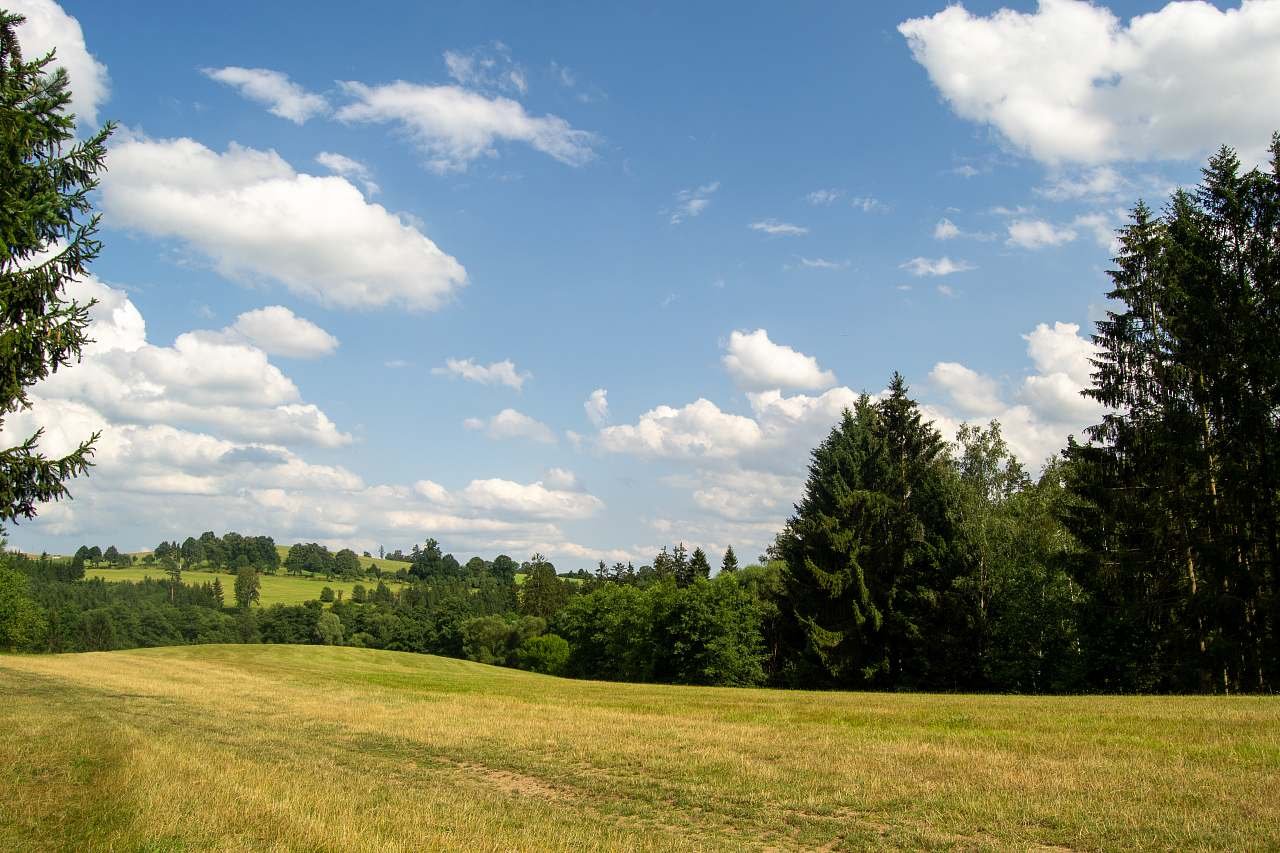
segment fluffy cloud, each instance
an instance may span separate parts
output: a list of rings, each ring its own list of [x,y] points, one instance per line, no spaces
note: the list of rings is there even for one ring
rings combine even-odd
[[[553,489],[569,491],[580,491],[579,483],[575,474],[571,471],[563,468],[553,467],[547,471],[544,481]]]
[[[1081,0],[1042,0],[1033,13],[1002,9],[988,16],[973,15],[957,3],[930,17],[911,19],[898,26],[914,55],[958,116],[995,126],[1013,145],[1047,164],[1194,158],[1225,142],[1257,157],[1274,129],[1273,93],[1280,89],[1280,5],[1272,0],[1245,0],[1235,9],[1221,10],[1206,2],[1175,2],[1123,24],[1109,9]]]
[[[264,277],[279,281],[295,293],[338,308],[374,308],[396,303],[412,310],[435,310],[468,281],[465,269],[417,229],[379,205],[369,203],[355,186],[342,177],[298,174],[277,154],[232,144],[223,155],[189,139],[154,140],[134,135],[111,147],[108,170],[102,184],[104,209],[113,224],[157,236],[178,238],[209,256],[222,274],[240,279]]]
[[[1036,367],[1037,374],[1027,377],[1022,390],[1023,397],[1035,410],[1054,422],[1094,423],[1101,413],[1100,404],[1080,394],[1080,390],[1091,385],[1094,368],[1091,360],[1097,355],[1095,344],[1080,335],[1076,324],[1058,322],[1052,326],[1041,324],[1023,338],[1028,342],[1028,353]]]
[[[203,73],[211,79],[235,88],[243,97],[266,106],[270,113],[299,125],[312,118],[328,111],[330,105],[323,96],[308,91],[292,81],[284,73],[270,69],[229,66],[221,68],[203,68]]]
[[[735,331],[731,333],[723,363],[729,374],[743,387],[760,389],[773,388],[790,388],[813,389],[827,387],[836,381],[835,376],[830,370],[821,370],[815,357],[805,355],[789,347],[771,342],[765,329],[758,329],[753,332]]]
[[[899,268],[904,269],[917,277],[932,276],[944,276],[975,269],[976,267],[964,260],[954,261],[948,257],[933,259],[921,257],[916,257],[900,265]]]
[[[713,403],[705,399],[700,399],[679,409],[663,405],[644,413],[635,424],[609,426],[600,431],[598,441],[601,448],[610,452],[662,457],[690,457],[729,458],[759,445],[764,437],[759,424],[753,419],[723,412]]]
[[[641,415],[636,423],[611,426],[600,431],[597,438],[598,447],[609,452],[672,459],[736,460],[755,469],[791,471],[802,465],[804,456],[839,418],[843,410],[855,404],[858,394],[845,387],[836,387],[816,396],[800,394],[787,396],[777,389],[746,393],[753,416],[738,415],[723,411],[714,403],[703,398],[679,408],[661,405]]]
[[[8,11],[25,15],[26,21],[16,32],[26,58],[31,59],[53,50],[57,52],[56,65],[65,68],[68,74],[72,96],[70,108],[82,125],[96,124],[98,110],[108,96],[109,82],[106,66],[88,52],[82,29],[77,19],[69,15],[53,0],[10,0],[5,5]]]
[[[997,381],[955,363],[938,363],[929,377],[946,393],[949,404],[929,410],[947,437],[952,437],[959,423],[967,418],[998,419],[1013,450],[1023,460],[1034,466],[1061,449],[1068,434],[1080,434],[1085,427],[1097,423],[1103,414],[1103,407],[1080,392],[1091,385],[1092,363],[1097,350],[1076,324],[1057,322],[1051,326],[1043,323],[1022,338],[1027,341],[1027,353],[1035,369],[1013,390],[1011,403],[1002,398]],[[952,406],[959,411],[957,416],[951,413]]]
[[[710,205],[711,197],[718,189],[720,185],[718,181],[677,192],[675,198],[676,203],[675,207],[670,213],[669,224],[676,225],[689,218],[697,217]]]
[[[470,515],[480,512],[498,512],[503,515],[550,520],[570,520],[586,518],[594,515],[605,507],[601,500],[577,488],[572,473],[553,468],[549,480],[554,479],[550,486],[541,481],[525,484],[498,478],[472,480],[464,489],[452,492],[440,484],[427,480],[414,483],[414,495],[426,500],[435,510]],[[565,487],[566,474],[570,483]]]
[[[68,294],[82,302],[95,299],[90,334],[96,341],[85,348],[83,363],[51,375],[37,390],[43,399],[73,401],[91,406],[103,419],[118,424],[174,424],[215,430],[238,440],[339,446],[351,442],[317,406],[302,402],[296,385],[271,363],[263,350],[223,332],[191,331],[178,336],[171,347],[154,346],[146,341],[145,321],[130,299],[122,292],[90,278],[69,285]]]
[[[987,417],[995,415],[1005,407],[999,396],[997,385],[995,381],[955,362],[938,362],[930,373],[929,378],[933,383],[944,391],[953,403],[967,416],[980,416]]]
[[[668,460],[680,468],[663,482],[687,491],[693,519],[677,523],[658,518],[653,525],[666,537],[683,536],[689,541],[764,544],[778,528],[801,491],[805,455],[824,438],[846,410],[855,407],[860,393],[839,385],[818,394],[785,394],[780,388],[746,393],[750,414],[732,414],[704,397],[681,407],[660,405],[641,415],[635,423],[605,427],[597,434],[596,445],[605,452]],[[1012,449],[1033,467],[1061,449],[1067,435],[1098,421],[1102,409],[1079,392],[1089,384],[1093,346],[1073,323],[1041,324],[1024,337],[1033,371],[1003,394],[1001,382],[955,362],[939,362],[922,390],[940,393],[940,399],[931,402],[926,392],[921,412],[950,440],[965,420],[999,418]],[[696,522],[697,513],[712,520]],[[689,461],[699,465],[691,473]]]
[[[359,181],[369,195],[376,195],[380,190],[378,184],[372,180],[372,171],[363,163],[340,153],[324,151],[318,154],[315,158],[316,163],[333,173],[344,177],[353,178]]]
[[[69,295],[79,300],[98,299],[91,312],[90,336],[84,360],[33,388],[33,408],[9,415],[0,436],[0,446],[8,446],[43,427],[42,451],[61,456],[95,431],[100,431],[92,474],[71,483],[75,501],[45,506],[36,520],[15,530],[15,542],[37,550],[55,545],[50,537],[61,537],[64,544],[100,539],[135,548],[209,528],[271,534],[279,541],[314,540],[334,546],[375,549],[380,542],[404,542],[447,533],[450,548],[461,554],[509,552],[519,556],[535,551],[576,560],[595,553],[630,560],[630,553],[597,549],[571,541],[556,523],[589,518],[604,509],[603,501],[582,489],[571,472],[552,468],[543,481],[524,483],[498,478],[476,479],[455,492],[425,479],[414,486],[370,485],[344,466],[310,463],[289,446],[294,443],[332,445],[346,441],[318,410],[296,401],[298,389],[255,348],[242,341],[229,341],[229,332],[185,332],[172,347],[157,347],[146,342],[144,321],[133,302],[121,291],[89,279],[70,285]],[[328,427],[300,430],[280,410],[308,409]]]
[[[533,377],[531,373],[518,371],[515,364],[509,359],[491,363],[487,366],[478,364],[471,359],[461,360],[449,357],[443,367],[432,368],[432,374],[453,376],[481,384],[498,384],[505,385],[520,391],[525,381]]]
[[[951,220],[944,218],[935,225],[933,235],[935,239],[944,241],[956,238],[961,235],[961,231]]]
[[[557,441],[554,432],[545,424],[512,408],[506,408],[490,419],[468,418],[463,423],[469,429],[485,432],[490,438],[498,440],[525,439],[541,443],[553,444]]]
[[[522,484],[500,479],[473,480],[463,492],[463,497],[470,506],[485,510],[500,510],[534,518],[577,519],[590,517],[604,507],[603,502],[590,494],[547,487],[541,482]]]
[[[314,323],[298,316],[284,306],[275,305],[242,313],[227,331],[239,336],[267,354],[299,358],[314,358],[330,354],[340,345],[338,339]]]
[[[1099,247],[1109,250],[1113,255],[1118,254],[1120,249],[1119,240],[1116,232],[1127,215],[1125,211],[1119,210],[1110,214],[1106,213],[1093,213],[1077,216],[1073,221],[1073,225],[1090,233]]]
[[[689,485],[694,504],[705,512],[721,519],[738,522],[767,522],[777,531],[803,489],[803,478],[730,467],[726,469],[700,469]]]
[[[776,220],[772,218],[751,223],[747,226],[752,230],[758,231],[771,236],[800,236],[808,233],[808,228]]]
[[[606,423],[609,418],[609,407],[607,397],[607,389],[599,388],[593,390],[583,405],[587,417],[594,426],[599,427]]]
[[[1069,226],[1058,226],[1043,220],[1015,220],[1008,225],[1008,245],[1034,250],[1062,245],[1077,240],[1078,233]]]
[[[567,165],[582,165],[594,157],[595,135],[575,128],[555,115],[535,116],[528,114],[519,102],[503,97],[491,97],[453,85],[426,85],[397,81],[386,85],[370,86],[357,82],[343,82],[342,89],[354,101],[338,109],[336,116],[341,121],[356,123],[397,123],[411,134],[425,153],[428,167],[439,173],[464,171],[471,162],[482,156],[497,156],[496,144],[501,141],[523,142]]]
[[[364,487],[358,476],[340,467],[308,464],[290,450],[278,445],[236,442],[163,424],[142,425],[112,423],[91,406],[79,401],[37,397],[33,408],[14,417],[4,428],[4,439],[32,432],[37,426],[46,429],[40,445],[46,453],[62,455],[95,430],[103,433],[95,447],[95,468],[90,479],[72,484],[143,495],[224,495],[235,491],[247,482],[259,487],[352,490]]]

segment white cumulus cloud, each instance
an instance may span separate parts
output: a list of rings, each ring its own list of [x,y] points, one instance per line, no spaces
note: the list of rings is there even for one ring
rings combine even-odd
[[[26,20],[17,30],[17,36],[26,59],[32,59],[56,49],[55,67],[63,67],[67,72],[72,95],[70,108],[82,125],[96,124],[98,111],[110,92],[107,67],[88,52],[80,22],[52,0],[9,0],[5,4],[6,10],[24,15]]]
[[[587,518],[597,513],[604,505],[600,499],[586,493],[548,487],[541,482],[523,484],[501,479],[473,480],[462,493],[467,504],[478,509],[502,511],[535,518],[568,519]]]
[[[315,158],[316,163],[334,174],[358,180],[369,195],[375,195],[380,191],[380,187],[372,178],[372,172],[364,163],[342,154],[334,152],[322,151]]]
[[[729,373],[742,387],[758,389],[785,388],[815,389],[830,386],[837,381],[833,372],[821,369],[815,357],[806,355],[788,346],[772,342],[764,328],[752,332],[732,331],[722,363]]]
[[[762,431],[754,419],[723,412],[710,400],[700,399],[679,409],[663,405],[642,414],[637,423],[611,426],[602,429],[599,435],[599,445],[609,452],[628,453],[644,456],[728,458],[759,445],[763,438]]]
[[[45,399],[69,400],[90,406],[104,419],[114,423],[177,425],[212,430],[233,440],[338,446],[351,442],[316,405],[303,402],[297,386],[268,359],[266,351],[224,331],[190,331],[179,335],[171,346],[157,346],[147,342],[144,318],[125,294],[90,277],[69,285],[68,294],[82,302],[95,299],[89,332],[95,342],[86,347],[84,360],[72,369],[58,371],[38,386],[38,393]]]
[[[961,231],[950,219],[944,218],[935,225],[933,235],[935,239],[944,241],[956,238],[961,235]]]
[[[1280,4],[1272,0],[1243,0],[1237,8],[1219,9],[1209,2],[1174,2],[1125,22],[1105,7],[1081,0],[1041,0],[1033,12],[1000,9],[989,15],[973,14],[957,3],[929,17],[910,19],[899,26],[914,56],[958,116],[995,127],[1011,144],[1048,164],[1196,158],[1226,142],[1258,158],[1275,128],[1274,93],[1280,89]]]
[[[600,427],[609,420],[609,406],[607,398],[607,389],[598,388],[593,390],[583,405],[588,418],[594,426]]]
[[[464,421],[464,425],[469,429],[483,432],[491,438],[497,440],[523,439],[550,444],[556,443],[556,437],[553,431],[545,424],[512,408],[506,408],[489,419],[469,418]]]
[[[961,364],[953,362],[938,362],[929,375],[930,380],[944,391],[952,402],[957,407],[967,416],[992,416],[1004,409],[1004,403],[1000,399],[997,383],[989,377],[980,374]]]
[[[1008,245],[1034,250],[1062,245],[1077,240],[1078,234],[1071,226],[1059,226],[1043,220],[1020,220],[1012,221],[1008,226]]]
[[[314,358],[332,353],[339,345],[338,339],[314,323],[298,316],[284,306],[275,305],[253,310],[240,314],[229,330],[268,354],[299,358]]]
[[[342,177],[299,174],[274,151],[262,151],[233,144],[222,155],[190,139],[153,140],[133,135],[112,146],[102,187],[104,210],[114,225],[182,241],[208,256],[222,274],[239,279],[269,278],[280,282],[293,292],[324,304],[346,308],[374,308],[396,303],[411,310],[434,310],[446,303],[467,281],[465,268],[412,225],[379,205],[368,202],[356,187]]]
[[[498,142],[521,142],[568,165],[583,165],[594,157],[595,134],[573,128],[568,122],[554,115],[531,116],[519,102],[502,96],[492,97],[454,85],[428,85],[397,81],[376,87],[349,80],[341,84],[343,91],[353,100],[335,112],[340,121],[355,123],[396,123],[412,135],[426,156],[428,168],[439,173],[464,171],[476,158],[497,156]]]

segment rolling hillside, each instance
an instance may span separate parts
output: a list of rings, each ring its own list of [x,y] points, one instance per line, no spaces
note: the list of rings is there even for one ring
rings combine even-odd
[[[1280,704],[1269,698],[1147,697],[1040,698],[786,692],[577,682],[426,656],[345,648],[277,646],[200,646],[61,656],[0,656],[0,768],[0,849],[238,850],[783,849],[949,848],[980,849],[1273,849],[1280,841]]]
[[[327,580],[321,577],[305,577],[276,574],[272,575],[260,575],[260,599],[257,606],[267,607],[276,604],[300,604],[306,601],[318,600],[322,589],[327,586],[336,592],[341,590],[347,598],[357,582],[369,589],[378,583],[378,579],[367,579],[359,581]],[[163,580],[167,577],[163,569],[157,566],[135,566],[124,568],[93,567],[86,569],[86,578],[101,578],[107,581],[136,581],[148,578]],[[224,600],[230,607],[233,603],[234,576],[224,572],[188,570],[182,573],[182,582],[188,584],[200,584],[219,579],[224,589]],[[388,583],[394,588],[399,588],[399,583],[389,578]]]

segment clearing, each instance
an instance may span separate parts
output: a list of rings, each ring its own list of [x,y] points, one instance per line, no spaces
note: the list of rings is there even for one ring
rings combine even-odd
[[[1275,849],[1280,843],[1280,699],[1262,697],[1031,697],[826,693],[618,684],[567,680],[428,656],[360,649],[292,646],[193,646],[55,656],[0,656],[0,849],[230,850],[793,849]]]

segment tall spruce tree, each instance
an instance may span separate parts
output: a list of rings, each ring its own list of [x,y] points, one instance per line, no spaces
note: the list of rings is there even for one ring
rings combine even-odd
[[[1225,147],[1210,159],[1196,192],[1178,191],[1161,217],[1139,202],[1122,232],[1110,298],[1120,304],[1097,326],[1094,387],[1086,392],[1111,410],[1088,434],[1089,444],[1069,447],[1068,480],[1077,498],[1067,520],[1084,546],[1074,570],[1097,604],[1082,635],[1093,643],[1094,682],[1117,690],[1272,690],[1280,663],[1280,607],[1277,603],[1277,433],[1280,417],[1280,134],[1272,139],[1270,171],[1243,171],[1235,153]]]
[[[695,547],[689,560],[688,567],[688,573],[691,582],[701,579],[707,579],[710,575],[710,566],[706,555],[701,547]]]
[[[738,560],[731,544],[726,549],[725,553],[723,557],[720,573],[732,573],[737,571],[739,567]]]
[[[106,140],[112,130],[110,123],[84,141],[75,141],[75,117],[68,112],[71,96],[69,78],[52,53],[25,60],[15,32],[24,17],[0,10],[0,184],[0,418],[31,406],[27,390],[35,383],[78,359],[86,342],[89,306],[66,298],[65,284],[82,276],[101,248],[95,237],[98,223],[88,197],[104,164]],[[39,450],[40,430],[0,453],[0,523],[34,517],[40,503],[68,496],[66,481],[85,472],[90,465],[95,433],[64,457],[49,458]]]
[[[804,496],[774,546],[784,563],[782,607],[788,646],[800,652],[785,664],[784,680],[845,686],[903,687],[949,686],[946,661],[939,657],[931,637],[942,617],[942,601],[960,567],[952,544],[957,536],[945,442],[931,424],[924,421],[901,376],[894,374],[887,397],[875,404],[864,394],[812,455]]]

